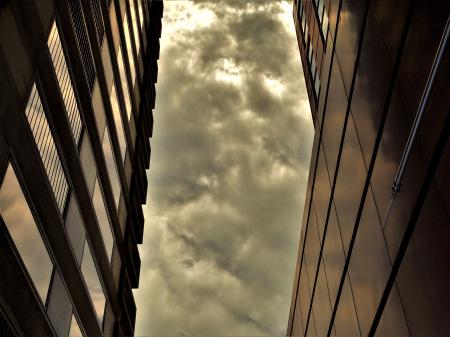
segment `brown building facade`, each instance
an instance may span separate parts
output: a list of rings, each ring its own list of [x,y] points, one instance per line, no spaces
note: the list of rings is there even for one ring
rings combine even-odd
[[[448,45],[450,1],[326,0],[295,0],[293,12],[299,47],[315,129],[315,134],[287,333],[292,336],[445,336],[450,334],[450,207],[450,53]]]
[[[50,337],[133,336],[137,310],[131,289],[139,286],[140,260],[137,244],[142,243],[144,222],[142,204],[146,202],[147,184],[146,170],[149,166],[155,92],[163,1],[137,0],[35,0],[19,1],[1,0],[0,5],[0,332],[1,337],[34,336]]]

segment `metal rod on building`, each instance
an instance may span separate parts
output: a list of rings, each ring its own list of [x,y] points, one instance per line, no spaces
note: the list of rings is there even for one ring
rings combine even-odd
[[[450,15],[447,19],[446,25],[430,72],[415,118],[401,159],[392,186],[392,193],[388,207],[383,220],[382,227],[384,228],[388,218],[394,200],[399,192],[400,192],[402,179],[405,171],[406,166],[410,156],[412,147],[416,137],[422,119],[429,100],[430,95],[435,79],[438,70],[447,47],[450,34]]]

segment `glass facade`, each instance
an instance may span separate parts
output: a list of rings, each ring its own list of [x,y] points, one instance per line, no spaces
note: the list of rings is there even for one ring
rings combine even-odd
[[[160,31],[158,21],[162,19],[163,5],[161,1],[132,2],[128,0],[83,2],[70,0],[60,2],[32,0],[28,2],[7,2],[1,5],[0,30],[0,59],[2,83],[7,83],[0,91],[0,235],[0,265],[4,267],[0,282],[0,289],[7,289],[0,297],[0,335],[44,337],[82,337],[94,336],[111,337],[134,336],[136,309],[132,289],[139,286],[140,262],[137,244],[143,241],[144,220],[142,206],[148,183],[145,169],[150,158],[150,133],[153,127],[152,107],[155,103],[155,88]],[[138,123],[131,118],[134,101],[139,105],[139,114],[146,123]],[[155,26],[140,32],[145,20],[151,17]],[[134,85],[139,71],[141,86]],[[127,138],[135,140],[128,145]]]
[[[449,35],[448,16],[450,5],[432,7],[402,0],[393,7],[389,1],[357,2],[327,0],[303,1],[294,1],[294,19],[304,71],[315,129],[312,159],[301,233],[298,259],[287,332],[288,336],[441,336],[450,331],[449,310],[443,303],[450,302],[450,273],[444,261],[450,258],[450,218],[446,210],[450,205],[450,194],[443,194],[438,182],[447,181],[440,168],[450,168],[447,158],[450,152],[448,104],[441,104],[442,93],[450,94],[450,88],[444,78],[450,67],[449,59],[442,61],[433,85],[434,94],[426,102],[426,110],[416,136],[421,138],[407,151],[406,145],[426,90],[430,85],[429,74],[445,39]],[[399,193],[393,193],[392,187],[399,171],[401,159],[410,152]],[[318,85],[314,74],[321,74]],[[327,94],[315,97],[318,90]]]

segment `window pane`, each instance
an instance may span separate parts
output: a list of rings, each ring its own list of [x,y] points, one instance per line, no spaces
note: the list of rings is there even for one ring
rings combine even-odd
[[[66,219],[65,225],[68,237],[70,242],[78,264],[82,263],[81,262],[83,250],[85,239],[85,229],[83,221],[73,192],[70,197],[70,199]]]
[[[121,191],[121,187],[118,175],[116,164],[114,157],[114,152],[113,154],[110,138],[108,127],[106,127],[103,137],[102,146],[105,158],[107,168],[115,201],[116,207],[118,207]]]
[[[69,336],[67,337],[84,337],[81,331],[75,315],[72,315],[72,319],[70,329]]]
[[[135,68],[133,52],[130,39],[131,38],[127,17],[126,13],[123,18],[123,25],[125,38],[125,42],[129,61],[131,75],[132,85],[131,87],[135,86],[134,85],[135,80],[136,76],[136,72]]]
[[[105,309],[105,305],[106,301],[102,286],[93,260],[91,251],[89,245],[85,243],[85,246],[81,268],[82,273],[86,283],[95,311],[97,315],[99,325],[102,327],[104,313]]]
[[[119,142],[120,149],[122,157],[122,162],[124,161],[125,157],[126,145],[126,141],[125,137],[123,124],[120,109],[118,102],[117,92],[116,91],[115,84],[113,83],[111,90],[110,100],[113,112],[113,117],[114,117],[117,134]]]
[[[318,7],[318,14],[320,21],[322,20],[322,16],[324,8],[324,2],[323,0],[319,0]]]
[[[11,164],[9,164],[2,184],[0,190],[0,214],[27,270],[32,280],[43,303],[45,303],[48,291],[53,268],[53,264],[50,258],[47,250],[33,217]]]
[[[92,150],[89,137],[87,132],[85,132],[83,138],[80,153],[80,159],[82,167],[83,172],[85,177],[90,196],[92,195],[95,181],[96,179],[97,170],[94,156]]]
[[[43,107],[40,96],[35,83],[33,83],[32,89],[28,100],[25,112],[37,146],[55,198],[60,211],[62,214],[64,208],[69,188],[51,132]]]
[[[322,27],[322,31],[325,38],[326,40],[327,36],[327,32],[328,26],[329,21],[328,16],[326,9],[325,8],[323,22]]]
[[[109,220],[105,206],[99,182],[97,177],[95,184],[92,200],[97,219],[105,246],[106,250],[109,260],[111,260],[113,245],[113,237]]]
[[[315,78],[315,90],[317,98],[319,96],[320,86],[320,79],[318,73]]]
[[[136,14],[136,9],[134,5],[134,0],[131,0],[129,1],[130,5],[130,9],[132,21],[134,36],[136,47],[136,49],[138,57],[139,57],[140,47],[140,41],[138,29],[138,24]]]
[[[142,15],[144,15],[142,7],[142,0],[137,0],[138,4],[139,18],[140,22],[140,26],[142,29],[144,21],[144,16]]]
[[[70,327],[72,311],[72,304],[63,283],[59,272],[55,271],[49,298],[47,310],[47,314],[58,337],[67,337]]]
[[[67,65],[58,30],[56,22],[54,20],[52,28],[47,41],[48,48],[51,56],[54,69],[65,106],[66,112],[75,142],[78,145],[80,138],[82,127],[82,122],[79,111]]]
[[[123,55],[121,49],[121,45],[119,45],[117,56],[118,65],[119,69],[121,83],[123,91],[125,104],[126,111],[128,118],[129,119],[130,119],[131,113],[130,93],[125,69]]]

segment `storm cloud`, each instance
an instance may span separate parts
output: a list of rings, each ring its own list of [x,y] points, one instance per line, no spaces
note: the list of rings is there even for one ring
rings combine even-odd
[[[286,329],[310,157],[313,130],[294,30],[291,1],[241,1],[165,1],[153,136],[148,198],[144,211],[146,220],[144,242],[140,248],[142,263],[139,289],[134,291],[138,311],[136,336],[256,336],[283,335]]]

